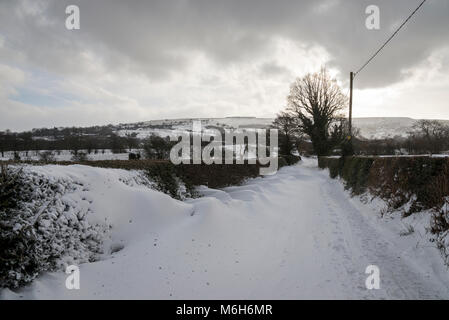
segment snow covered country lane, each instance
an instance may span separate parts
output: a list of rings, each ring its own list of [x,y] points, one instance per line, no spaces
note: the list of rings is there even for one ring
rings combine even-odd
[[[83,166],[45,166],[37,169],[49,175],[59,175],[81,180],[88,185],[94,213],[100,221],[106,217],[113,223],[112,240],[122,245],[123,249],[99,261],[80,265],[80,290],[68,290],[65,286],[66,274],[62,272],[47,273],[40,276],[29,286],[17,291],[3,290],[0,297],[4,299],[254,299],[445,299],[449,297],[449,272],[444,265],[437,249],[418,232],[407,236],[399,236],[402,223],[401,218],[380,218],[378,202],[364,204],[357,198],[351,198],[340,182],[329,178],[327,171],[318,170],[315,160],[305,159],[296,166],[282,168],[276,175],[252,179],[243,185],[217,190],[201,187],[204,197],[181,202],[161,193],[139,185],[132,186],[122,183],[120,178],[128,173],[122,170],[94,168]],[[365,272],[368,265],[377,265],[380,271],[380,289],[367,290],[365,283],[368,276]]]

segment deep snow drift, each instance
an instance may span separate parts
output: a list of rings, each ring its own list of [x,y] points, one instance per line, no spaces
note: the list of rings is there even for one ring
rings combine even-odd
[[[81,290],[68,290],[65,286],[66,274],[62,272],[46,273],[35,280],[33,284],[18,291],[2,290],[1,299],[79,299],[126,299],[130,298],[181,299],[356,299],[449,298],[449,275],[435,246],[427,241],[424,228],[428,223],[428,215],[414,215],[405,221],[395,217],[380,218],[381,202],[362,204],[358,198],[351,199],[339,181],[329,179],[327,172],[318,170],[315,160],[305,160],[298,165],[281,169],[276,175],[249,180],[245,185],[218,190],[200,188],[205,197],[181,202],[132,181],[137,177],[135,172],[79,166],[48,166],[31,168],[49,175],[73,179],[86,186],[84,195],[73,195],[73,198],[89,196],[92,221],[106,221],[112,225],[110,245],[124,248],[101,261],[80,265]],[[367,290],[365,285],[367,265],[377,265],[380,269],[380,290]],[[413,225],[416,232],[406,236],[402,233],[406,223]]]

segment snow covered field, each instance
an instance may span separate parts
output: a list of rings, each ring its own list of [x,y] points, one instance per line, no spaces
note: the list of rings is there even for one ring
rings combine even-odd
[[[103,153],[102,149],[96,153],[87,154],[87,150],[81,150],[78,152],[86,154],[86,159],[91,161],[106,160],[128,160],[129,158],[128,152],[124,153],[112,153],[112,151],[106,148]],[[22,160],[33,161],[37,161],[41,160],[41,153],[45,153],[47,150],[42,150],[38,151],[29,151],[27,152],[23,151],[17,152]],[[55,161],[73,161],[73,155],[72,151],[68,150],[61,150],[59,151],[51,151],[53,157]],[[11,151],[4,152],[3,158],[0,153],[0,161],[14,160],[14,153],[15,152]],[[133,149],[129,152],[139,153],[143,153],[142,149]]]
[[[51,165],[31,168],[51,176],[75,180],[84,186],[73,199],[90,199],[89,205],[92,221],[107,220],[113,227],[108,245],[124,248],[102,260],[80,265],[81,290],[68,290],[65,286],[66,274],[62,272],[47,273],[36,279],[32,285],[17,291],[3,290],[0,294],[1,299],[129,299],[133,298],[168,299],[415,299],[449,298],[449,274],[436,247],[428,241],[424,229],[428,224],[428,215],[422,213],[401,220],[397,214],[380,219],[381,201],[364,204],[357,198],[351,198],[339,181],[330,179],[327,171],[319,171],[315,160],[305,159],[299,165],[283,168],[275,175],[250,180],[244,185],[218,190],[201,187],[204,197],[181,202],[136,183],[134,173],[121,170],[94,168],[79,165],[64,167]],[[367,290],[365,285],[367,265],[377,265],[380,269],[380,290]],[[409,224],[416,230],[408,235],[403,235]]]

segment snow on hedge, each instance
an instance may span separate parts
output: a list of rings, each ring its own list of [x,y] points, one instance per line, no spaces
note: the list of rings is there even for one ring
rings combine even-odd
[[[67,166],[48,165],[42,166],[9,167],[8,171],[9,179],[14,183],[8,187],[14,192],[15,205],[1,206],[0,213],[1,242],[0,257],[2,261],[0,269],[0,287],[17,287],[31,281],[43,271],[52,270],[64,270],[67,265],[96,261],[125,246],[136,234],[144,232],[143,228],[156,225],[161,221],[173,218],[170,214],[170,206],[177,210],[182,207],[186,212],[191,213],[189,206],[151,189],[154,184],[142,174],[136,171],[96,168],[81,165]],[[145,220],[149,223],[137,224],[132,222]],[[1,184],[7,188],[7,183]]]

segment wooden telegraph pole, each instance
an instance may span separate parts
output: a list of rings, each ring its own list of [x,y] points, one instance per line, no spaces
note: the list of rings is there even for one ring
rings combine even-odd
[[[350,72],[350,88],[349,107],[349,139],[353,140],[352,139],[352,111],[353,93],[353,85],[354,73],[352,72]]]
[[[353,134],[352,125],[352,113],[353,93],[353,85],[354,73],[350,71],[350,90],[349,105],[349,109],[348,134],[347,138],[344,144],[343,143],[342,155],[345,156],[350,156],[354,155],[353,143],[353,139],[352,134]]]

